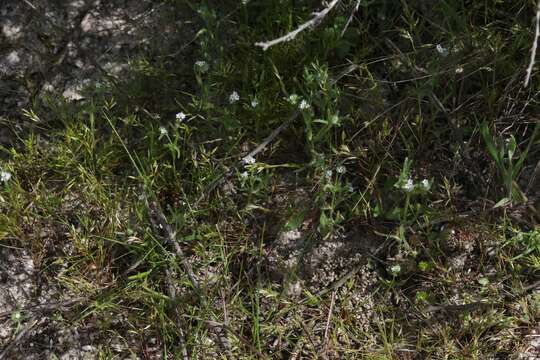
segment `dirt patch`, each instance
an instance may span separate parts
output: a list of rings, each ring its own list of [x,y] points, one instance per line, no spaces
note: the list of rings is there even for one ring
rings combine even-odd
[[[8,0],[3,2],[0,15],[2,19],[0,33],[0,123],[9,124],[8,118],[21,118],[21,112],[42,95],[48,94],[54,97],[62,97],[68,101],[79,101],[86,98],[84,88],[95,89],[104,81],[116,83],[126,77],[129,62],[152,52],[156,44],[160,44],[160,51],[175,52],[179,43],[191,38],[192,26],[185,26],[185,19],[169,19],[174,5],[146,0],[127,2],[121,0],[109,1],[94,0],[90,1],[76,0],[61,2],[41,0],[31,2]],[[0,132],[0,144],[13,144],[11,134],[5,129]]]

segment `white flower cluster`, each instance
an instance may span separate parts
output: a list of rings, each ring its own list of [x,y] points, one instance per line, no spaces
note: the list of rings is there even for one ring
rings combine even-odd
[[[240,100],[240,97],[237,91],[233,91],[229,96],[229,103],[232,104],[233,104]]]
[[[404,184],[403,183],[402,189],[407,192],[411,192],[414,188],[414,184],[412,179],[409,178]]]
[[[299,105],[299,109],[302,110],[306,110],[310,108],[311,106],[307,101],[303,99],[300,103]]]
[[[9,171],[2,170],[1,172],[0,170],[0,182],[4,182],[5,183],[9,181],[11,179],[12,175]]]
[[[300,99],[300,97],[296,94],[291,94],[288,99],[288,100],[292,105],[296,105]]]
[[[242,157],[242,162],[244,165],[245,166],[252,165],[256,163],[256,159],[252,156],[250,155],[248,155],[243,158]],[[240,173],[240,177],[243,179],[247,179],[249,176],[249,172],[247,171],[242,171],[244,172]]]
[[[437,44],[436,47],[437,52],[443,57],[445,57],[449,55],[449,51],[448,49],[443,47],[441,44]]]
[[[298,103],[298,108],[303,111],[308,109],[311,107],[310,103],[306,100],[301,98],[299,95],[295,94],[291,94],[288,99],[289,103],[293,104],[291,105],[297,105]]]
[[[198,60],[200,61],[196,61],[195,64],[196,69],[203,73],[207,71],[208,71],[209,67],[207,62],[202,60]]]
[[[406,192],[412,192],[416,186],[420,187],[421,189],[425,191],[429,191],[431,187],[431,185],[428,179],[424,179],[417,185],[415,185],[413,181],[410,177],[408,180],[401,185],[401,189],[405,191]]]
[[[325,176],[327,179],[331,179],[333,174],[333,171],[331,170],[326,170],[325,172]]]
[[[398,264],[396,264],[390,267],[390,272],[393,274],[391,275],[397,276],[401,271],[401,266]]]
[[[160,135],[163,136],[164,136],[168,134],[168,130],[163,126],[160,126],[159,129]]]
[[[248,155],[242,159],[242,162],[246,165],[251,165],[255,163],[256,161],[254,157],[250,155]]]
[[[184,121],[186,118],[186,114],[182,113],[184,112],[180,112],[176,114],[176,120],[180,122]]]

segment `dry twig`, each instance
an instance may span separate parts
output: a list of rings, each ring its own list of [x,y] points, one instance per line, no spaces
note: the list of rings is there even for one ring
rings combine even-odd
[[[290,41],[294,39],[298,34],[305,30],[309,28],[313,28],[319,25],[322,21],[333,8],[338,4],[340,0],[333,0],[328,6],[321,11],[316,13],[314,17],[301,25],[296,29],[290,32],[285,35],[275,39],[269,41],[263,42],[259,42],[255,43],[255,45],[263,48],[263,51],[265,51],[269,48],[280,43]]]
[[[336,290],[335,289],[332,293],[330,306],[326,323],[324,335],[323,350],[323,354],[327,355],[326,354],[328,345],[328,340],[330,324],[333,313],[335,301],[336,294]]]
[[[45,303],[43,304],[37,304],[28,306],[18,310],[23,313],[41,313],[41,314],[53,312],[70,306],[78,303],[82,303],[89,299],[85,297],[79,297],[71,299],[65,301]],[[6,311],[0,312],[0,319],[8,317],[13,313],[13,310]]]
[[[357,0],[357,2],[350,15],[341,33],[341,37],[343,37],[353,18],[355,13],[357,12],[361,3],[361,0]]]
[[[537,4],[536,19],[535,34],[532,47],[531,50],[531,56],[529,65],[526,72],[526,76],[524,84],[525,87],[527,87],[529,83],[535,61],[537,48],[538,44],[538,39],[540,36],[540,0],[539,0]]]

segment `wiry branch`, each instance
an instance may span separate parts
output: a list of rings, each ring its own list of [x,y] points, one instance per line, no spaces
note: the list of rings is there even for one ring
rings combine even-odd
[[[532,47],[531,50],[531,56],[529,65],[526,72],[526,76],[524,84],[525,87],[527,87],[529,83],[533,68],[535,62],[536,54],[538,43],[538,39],[540,36],[540,0],[539,0],[537,4],[536,19],[536,27],[535,34]]]
[[[180,263],[182,267],[189,279],[202,304],[206,301],[201,287],[194,274],[193,270],[184,253],[177,239],[177,233],[169,223],[166,218],[159,204],[155,201],[149,202],[147,198],[146,200],[152,226],[156,232],[160,229],[164,232],[164,236],[165,244],[174,251],[175,257]],[[230,345],[228,339],[224,334],[223,328],[218,326],[212,325],[212,322],[208,322],[207,325],[211,333],[215,335],[218,343],[226,353],[230,352]],[[184,359],[188,359],[188,354],[186,349],[184,336],[180,322],[180,314],[176,305],[174,311],[178,327],[180,330],[179,334],[181,345],[180,343],[182,354]],[[169,296],[173,301],[177,299],[177,296],[170,269],[166,268],[166,279]]]
[[[353,18],[355,13],[357,12],[361,3],[361,0],[357,0],[356,4],[351,13],[342,31],[340,36],[343,37]]]
[[[264,51],[271,47],[280,43],[290,41],[294,39],[298,34],[305,30],[309,28],[313,28],[319,25],[322,21],[333,8],[338,4],[340,0],[333,0],[328,6],[321,11],[315,14],[313,18],[299,26],[298,28],[283,36],[266,42],[258,42],[254,44],[257,46],[262,47]]]

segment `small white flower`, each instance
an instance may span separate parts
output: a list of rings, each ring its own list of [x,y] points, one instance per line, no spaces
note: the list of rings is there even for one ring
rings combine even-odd
[[[425,180],[422,180],[421,184],[426,191],[430,189],[430,184],[428,179],[423,179]]]
[[[462,66],[458,66],[455,70],[456,75],[457,74],[459,74],[463,73],[464,69]]]
[[[249,175],[247,171],[245,171],[240,174],[241,178],[245,178],[244,179],[248,177]]]
[[[233,91],[230,95],[229,98],[229,102],[232,104],[240,100],[240,97],[237,91]]]
[[[411,192],[413,190],[414,186],[413,180],[409,178],[406,183],[402,185],[402,189],[407,192]]]
[[[186,115],[182,112],[180,112],[176,114],[176,119],[181,122],[185,120],[186,119]]]
[[[291,104],[296,105],[298,102],[300,98],[297,94],[291,94],[288,99],[288,100]]]
[[[208,71],[209,68],[207,62],[202,60],[200,60],[195,62],[195,66],[197,67],[199,71],[204,72]]]
[[[242,160],[245,165],[250,165],[255,163],[256,161],[254,157],[250,155],[247,156],[242,159]]]
[[[259,103],[257,99],[253,99],[251,102],[251,106],[252,108],[256,108],[257,107]]]
[[[11,179],[12,175],[9,171],[0,171],[0,181],[3,182],[7,182]]]
[[[159,129],[160,134],[163,136],[167,135],[168,133],[167,129],[163,126],[160,126]]]
[[[21,320],[22,319],[22,315],[20,311],[16,311],[14,312],[13,312],[11,317],[13,321],[17,322]]]
[[[310,108],[310,104],[305,100],[304,99],[300,102],[299,107],[299,109],[302,110],[306,110]]]
[[[325,176],[328,180],[329,179],[331,178],[333,174],[332,170],[326,170],[325,172]]]
[[[336,171],[336,172],[340,174],[344,174],[346,171],[346,170],[345,166],[341,165],[339,166],[337,166]]]
[[[400,273],[401,271],[401,266],[398,264],[391,266],[390,270],[392,274],[396,275]]]
[[[437,52],[443,57],[446,57],[449,53],[448,49],[444,48],[441,44],[437,44],[436,47]]]

